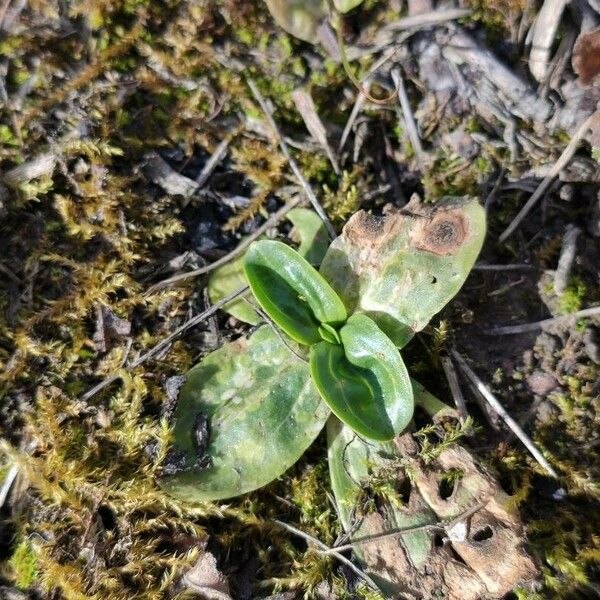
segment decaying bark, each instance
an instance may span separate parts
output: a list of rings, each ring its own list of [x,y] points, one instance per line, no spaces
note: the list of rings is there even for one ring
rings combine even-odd
[[[476,600],[501,598],[516,586],[525,584],[536,577],[538,569],[526,550],[523,525],[517,512],[510,507],[510,498],[491,475],[482,468],[465,448],[455,445],[441,452],[438,458],[426,465],[418,455],[417,446],[410,433],[399,437],[396,443],[412,482],[412,488],[405,506],[391,513],[375,512],[365,516],[360,529],[360,537],[380,534],[394,528],[404,528],[409,521],[415,524],[452,522],[452,526],[436,530],[420,531],[402,536],[382,539],[361,546],[359,552],[366,570],[391,597],[426,600],[442,597],[451,600]],[[448,491],[444,482],[452,472],[455,478]],[[463,519],[454,519],[479,505],[479,509]],[[398,525],[398,514],[405,523]],[[401,473],[400,482],[406,477]]]

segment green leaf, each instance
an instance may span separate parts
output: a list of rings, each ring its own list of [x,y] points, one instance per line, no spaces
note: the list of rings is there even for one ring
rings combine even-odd
[[[340,299],[323,278],[309,263],[290,247],[280,242],[264,240],[252,243],[245,256],[244,266],[247,279],[257,301],[274,322],[288,335],[297,342],[308,345],[316,343],[322,339],[318,329],[322,323],[335,326],[344,322],[347,316],[345,307]]]
[[[389,460],[398,454],[392,442],[378,442],[366,441],[345,425],[333,414],[327,422],[328,458],[331,482],[341,522],[347,532],[351,527],[351,516],[361,492],[374,472],[386,465]],[[411,378],[411,383],[415,405],[421,407],[432,417],[444,418],[457,414],[453,409],[428,392],[420,383]]]
[[[473,265],[481,248],[485,233],[485,213],[476,200],[467,198],[447,198],[432,205],[425,205],[413,200],[401,211],[379,218],[360,211],[349,220],[342,233],[331,245],[320,268],[321,273],[343,300],[349,312],[361,312],[370,316],[398,347],[402,347],[440,311],[460,289]]]
[[[328,249],[330,240],[326,229],[323,222],[320,218],[313,210],[302,208],[295,208],[288,213],[287,217],[292,223],[294,227],[290,237],[295,241],[299,240],[298,253],[306,259],[311,265],[320,265]]]
[[[248,285],[244,270],[244,258],[241,256],[230,263],[226,264],[212,272],[209,277],[207,288],[211,303],[215,303],[243,287]],[[239,320],[254,325],[264,321],[252,306],[253,300],[252,295],[249,291],[244,297],[236,299],[223,306],[223,310],[227,312]]]
[[[328,460],[331,482],[341,523],[346,531],[354,530],[353,537],[360,538],[369,533],[360,529],[356,530],[352,521],[352,517],[363,490],[367,487],[372,476],[390,466],[399,454],[393,443],[366,441],[333,415],[327,420]],[[425,506],[421,506],[419,511],[404,510],[387,502],[386,511],[390,529],[399,529],[436,521],[435,514]],[[453,409],[428,392],[419,382],[411,379],[415,405],[422,407],[432,417],[444,418],[456,414]],[[430,532],[421,531],[402,536],[403,544],[413,564],[419,566],[423,565],[428,557],[432,536]]]
[[[311,347],[310,356],[311,375],[323,398],[337,417],[359,434],[370,439],[386,441],[402,432],[411,420],[413,411],[413,395],[409,377],[402,358],[392,342],[377,326],[372,320],[364,315],[357,314],[350,317],[340,331],[342,346],[323,341]]]
[[[185,500],[195,502],[228,498],[262,487],[280,475],[297,461],[318,435],[330,413],[311,381],[308,366],[289,349],[270,326],[262,326],[249,339],[241,338],[209,354],[187,374],[187,380],[181,391],[175,416],[173,451],[183,453],[188,470],[162,477],[161,483],[170,493]],[[198,415],[206,416],[209,437],[206,455],[212,463],[206,469],[196,465],[199,460],[195,431]]]
[[[363,2],[363,0],[334,0],[334,4],[336,8],[339,12],[344,13],[348,12]]]
[[[302,208],[297,208],[290,211],[287,216],[294,226],[290,237],[295,241],[299,242],[298,253],[313,265],[320,265],[329,245],[329,238],[323,222],[314,211]],[[216,269],[210,273],[207,287],[211,302],[215,303],[248,284],[244,270],[244,254],[231,262]],[[242,298],[235,299],[224,306],[223,310],[241,321],[254,325],[264,321],[253,307],[254,299],[249,292]]]
[[[322,22],[328,15],[328,9],[326,0],[264,0],[268,8],[277,24],[292,35],[313,44],[317,42],[317,29]]]

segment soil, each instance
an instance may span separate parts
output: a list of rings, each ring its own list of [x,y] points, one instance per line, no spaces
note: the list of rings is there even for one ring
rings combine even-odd
[[[267,597],[378,598],[353,572],[272,523],[277,518],[331,545],[344,534],[330,499],[325,436],[321,435],[300,462],[267,487],[228,502],[192,505],[170,498],[157,484],[170,442],[168,423],[184,373],[210,351],[253,329],[219,310],[133,369],[131,364],[208,306],[207,274],[184,278],[175,285],[155,285],[225,257],[287,203],[312,190],[338,233],[358,209],[377,217],[406,206],[414,193],[432,205],[443,196],[478,197],[487,210],[487,235],[481,255],[459,294],[403,352],[412,375],[449,405],[453,398],[439,358],[456,350],[537,445],[559,476],[555,480],[540,466],[456,368],[474,430],[459,441],[506,495],[535,570],[506,597],[522,599],[586,598],[600,596],[600,461],[600,316],[560,319],[523,333],[500,335],[494,328],[533,323],[600,305],[599,119],[577,139],[579,126],[598,109],[600,86],[596,56],[600,15],[597,1],[575,3],[558,15],[544,80],[530,68],[527,35],[542,7],[514,0],[456,2],[463,16],[442,19],[443,3],[367,0],[344,17],[343,38],[353,71],[372,96],[386,98],[402,84],[406,101],[372,101],[355,87],[336,55],[334,37],[302,41],[280,29],[262,2],[87,2],[68,4],[46,0],[27,3],[8,0],[0,12],[0,493],[0,598],[176,598],[210,585],[198,575],[198,564],[209,564],[218,597],[251,598]],[[550,174],[552,183],[511,236],[499,239],[538,186]],[[556,270],[565,264],[567,230],[577,228],[574,254],[557,294]],[[283,218],[265,233],[291,243],[289,222]],[[301,87],[311,95],[315,110],[295,105],[293,91]],[[458,222],[451,232],[439,230],[440,256],[462,228]],[[550,171],[575,138],[574,155],[556,175]],[[259,90],[280,133],[274,133],[249,81]],[[402,19],[437,14],[429,25],[414,27]],[[208,428],[198,421],[198,451],[204,452]],[[281,139],[307,183],[300,182],[281,146]],[[435,444],[444,444],[442,430],[431,435]]]

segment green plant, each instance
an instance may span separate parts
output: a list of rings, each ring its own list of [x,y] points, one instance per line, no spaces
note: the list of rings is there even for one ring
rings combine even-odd
[[[279,241],[260,240],[251,244],[243,259],[243,270],[259,312],[268,321],[248,337],[243,337],[209,354],[189,372],[180,395],[174,421],[173,446],[162,483],[169,492],[192,502],[232,497],[265,486],[298,460],[328,422],[330,462],[334,492],[339,499],[344,493],[335,482],[344,479],[331,455],[332,445],[341,430],[344,438],[360,441],[360,450],[343,471],[360,469],[364,457],[386,448],[390,440],[402,432],[412,420],[413,395],[426,404],[436,401],[409,376],[399,351],[456,294],[468,274],[482,245],[485,227],[483,211],[475,200],[454,198],[431,205],[412,202],[403,210],[380,219],[359,211],[321,258],[309,244],[301,243],[300,250],[321,264],[319,272],[299,253]],[[302,214],[300,240],[316,239],[316,215]],[[224,276],[231,287],[231,270],[214,273],[212,284]],[[238,265],[236,277],[244,284]],[[256,323],[255,311],[248,316]]]

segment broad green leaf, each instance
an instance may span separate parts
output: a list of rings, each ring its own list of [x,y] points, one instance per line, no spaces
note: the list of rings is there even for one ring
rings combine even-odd
[[[390,467],[391,461],[398,458],[398,452],[393,443],[366,441],[333,415],[327,421],[328,459],[331,483],[341,523],[346,531],[354,530],[354,538],[361,538],[369,532],[354,529],[352,517],[360,497],[372,477],[380,471]],[[410,510],[389,504],[386,511],[390,529],[395,528],[399,529],[423,524],[436,522],[435,514],[425,506],[421,506],[419,511]],[[432,532],[420,531],[403,536],[403,544],[406,548],[412,563],[417,566],[425,564],[431,544]],[[451,408],[430,393],[418,382],[410,379],[415,404],[423,408],[431,417],[453,414]]]
[[[359,434],[370,439],[383,441],[391,439],[403,431],[410,421],[413,411],[413,395],[408,373],[401,357],[394,345],[372,320],[364,315],[352,315],[340,330],[341,346],[324,341],[311,347],[310,364],[312,377],[323,398],[338,418]]]
[[[345,307],[340,299],[323,278],[309,263],[290,247],[280,242],[264,240],[252,243],[245,256],[244,267],[247,278],[255,298],[268,315],[286,334],[299,343],[309,345],[321,340],[319,329],[321,324],[335,326],[344,322],[347,316]]]
[[[292,239],[299,242],[298,253],[313,265],[320,265],[329,245],[329,238],[323,222],[314,211],[303,208],[297,208],[290,211],[287,216],[293,225]],[[215,303],[232,293],[248,284],[244,271],[244,254],[229,263],[212,271],[209,276],[207,288],[211,302]],[[245,297],[233,300],[224,306],[223,310],[241,321],[254,325],[264,321],[253,307],[254,300],[250,291]]]
[[[320,272],[342,299],[350,313],[359,312],[369,315],[398,347],[402,347],[440,311],[460,289],[473,265],[481,248],[485,233],[485,213],[476,200],[465,198],[447,198],[429,206],[413,200],[402,210],[379,218],[360,211],[349,220],[342,233],[331,245],[321,265]]]
[[[311,265],[320,265],[328,249],[330,240],[326,229],[323,222],[317,214],[312,210],[304,208],[295,208],[288,213],[287,217],[292,223],[294,227],[291,233],[291,237],[296,241],[299,239],[298,253],[306,259]]]
[[[207,288],[211,303],[215,303],[243,287],[247,285],[247,281],[244,271],[244,258],[242,256],[210,273]],[[252,306],[253,300],[252,295],[249,291],[244,297],[236,299],[223,306],[223,310],[227,312],[239,320],[254,325],[264,321]]]
[[[250,337],[237,340],[209,354],[187,374],[187,380],[181,391],[175,415],[173,450],[184,454],[188,470],[163,477],[162,484],[172,495],[194,502],[230,498],[264,486],[295,463],[318,435],[330,413],[311,381],[308,365],[297,357],[269,326],[262,326]],[[203,468],[195,466],[199,459],[195,431],[198,415],[207,417],[209,438],[206,455],[211,461],[210,466]]]

